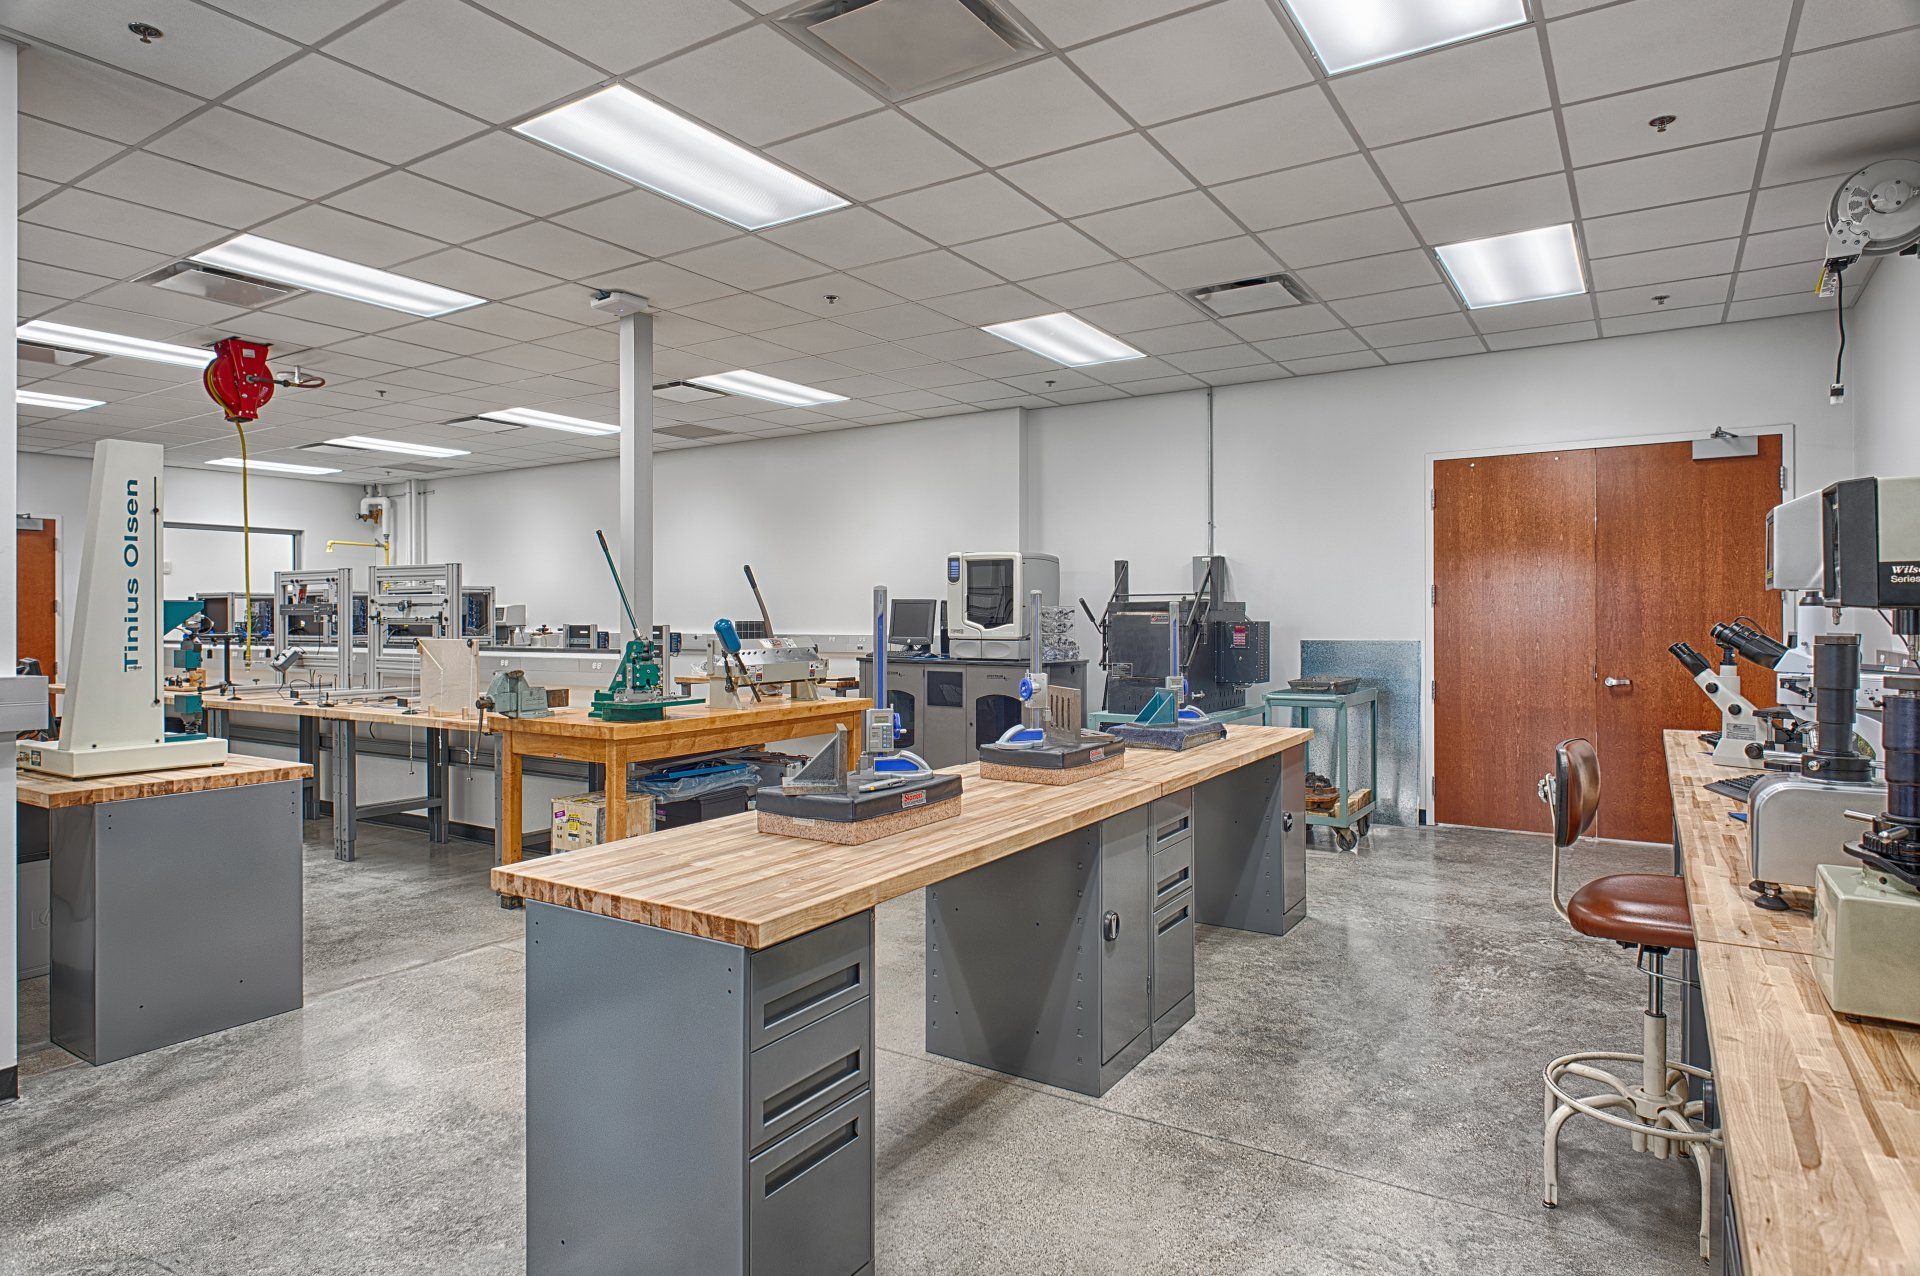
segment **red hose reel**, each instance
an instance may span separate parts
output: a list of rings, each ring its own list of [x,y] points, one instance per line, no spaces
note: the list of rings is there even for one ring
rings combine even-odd
[[[208,393],[223,409],[230,422],[251,422],[257,419],[259,411],[274,395],[275,381],[267,366],[268,344],[238,337],[229,337],[214,343],[215,357],[206,367],[203,379]]]
[[[239,337],[229,337],[214,343],[215,357],[204,370],[203,381],[209,394],[223,409],[229,422],[244,423],[255,421],[260,411],[271,399],[277,384],[296,389],[310,389],[325,386],[324,378],[302,377],[296,367],[293,378],[276,379],[267,366],[268,344]]]

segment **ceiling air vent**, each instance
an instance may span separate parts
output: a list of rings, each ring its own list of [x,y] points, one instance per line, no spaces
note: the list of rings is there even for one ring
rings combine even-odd
[[[1229,317],[1304,304],[1314,304],[1314,297],[1291,275],[1280,274],[1193,289],[1187,295],[1216,316]]]
[[[1039,45],[988,0],[829,0],[803,6],[781,18],[784,24],[840,68],[893,101],[953,85],[1040,53]]]
[[[23,361],[52,364],[63,367],[73,367],[93,362],[104,356],[78,351],[66,350],[20,341],[16,343],[17,358]]]
[[[654,397],[661,400],[679,403],[688,403],[699,402],[726,397],[724,393],[689,384],[683,381],[675,381],[654,386],[652,392]]]
[[[240,307],[257,307],[298,295],[302,290],[258,279],[221,269],[184,261],[171,264],[136,280],[161,288]]]

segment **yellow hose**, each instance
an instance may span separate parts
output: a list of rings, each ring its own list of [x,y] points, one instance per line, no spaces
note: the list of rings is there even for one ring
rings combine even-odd
[[[239,436],[242,482],[243,528],[243,601],[242,612],[245,635],[243,646],[243,661],[251,662],[251,639],[253,635],[252,599],[250,581],[250,510],[248,481],[250,470],[244,425],[236,419],[234,423]]]

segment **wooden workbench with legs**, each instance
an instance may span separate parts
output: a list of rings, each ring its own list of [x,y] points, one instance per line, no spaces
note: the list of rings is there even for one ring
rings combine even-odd
[[[849,764],[857,760],[861,714],[873,704],[869,699],[852,697],[794,701],[788,699],[733,710],[697,704],[669,708],[661,721],[615,722],[592,718],[584,706],[560,710],[545,718],[488,718],[488,729],[498,734],[496,768],[499,797],[496,861],[509,866],[522,861],[522,769],[526,756],[563,758],[601,766],[608,791],[623,791],[627,768],[635,763],[761,746],[784,740],[833,734],[840,725],[849,730]],[[607,802],[607,841],[628,837],[626,802]]]
[[[1718,1104],[1726,1142],[1729,1180],[1745,1276],[1883,1276],[1920,1271],[1920,1029],[1833,1014],[1814,977],[1811,895],[1789,890],[1789,911],[1773,912],[1752,906],[1745,824],[1729,818],[1737,803],[1704,790],[1704,784],[1734,774],[1711,763],[1694,731],[1665,732],[1667,767],[1675,814],[1676,847],[1687,882]]]

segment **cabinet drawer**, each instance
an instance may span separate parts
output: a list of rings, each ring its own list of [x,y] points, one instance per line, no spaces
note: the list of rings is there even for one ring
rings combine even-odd
[[[872,1094],[868,1089],[842,1103],[749,1161],[749,1276],[852,1276],[872,1261],[874,1200]]]
[[[1193,895],[1189,892],[1156,910],[1154,917],[1150,1010],[1151,1018],[1158,1020],[1192,994],[1195,980],[1195,925]]]
[[[756,1149],[785,1135],[870,1084],[872,1071],[872,1000],[863,999],[776,1040],[750,1056],[748,1071],[748,1146]]]
[[[1190,837],[1193,830],[1194,807],[1192,789],[1185,789],[1158,799],[1152,805],[1152,843],[1156,848],[1183,837]]]
[[[1153,885],[1152,908],[1157,912],[1182,894],[1193,889],[1193,841],[1189,836],[1174,840],[1154,850],[1152,854],[1152,875]]]
[[[862,913],[749,955],[748,1049],[754,1051],[793,1031],[817,1021],[869,995],[872,976],[871,913]]]

